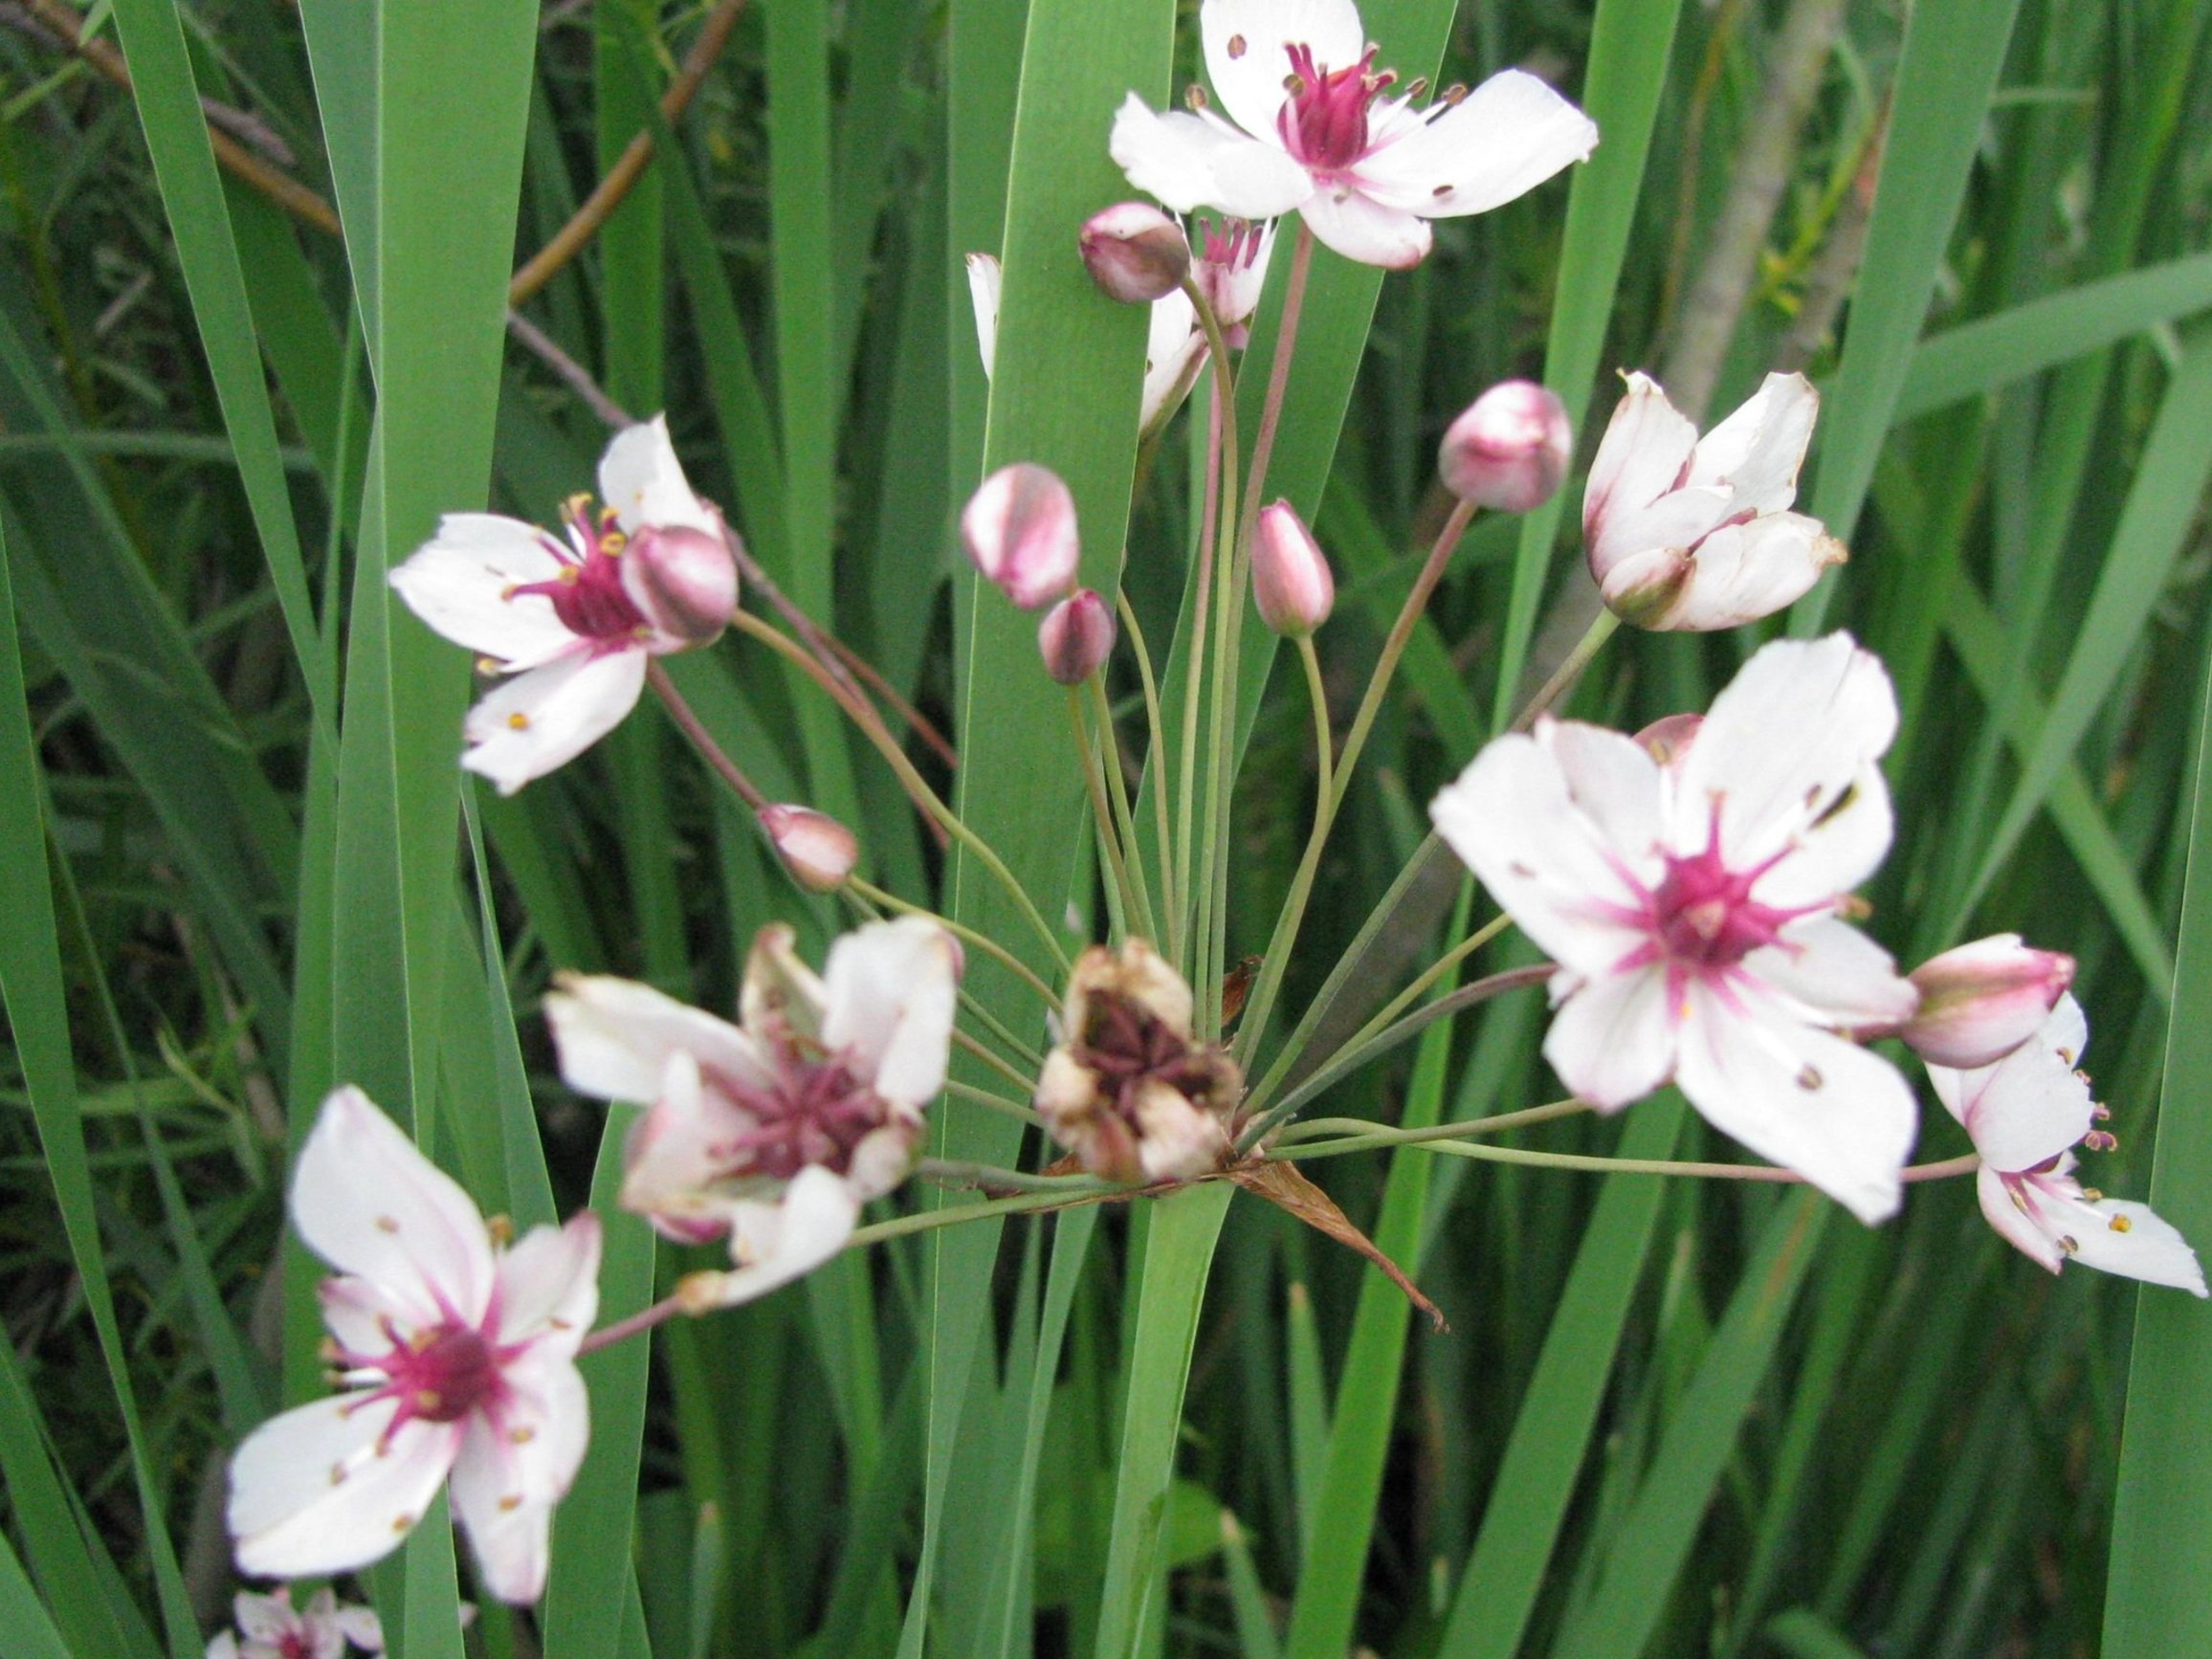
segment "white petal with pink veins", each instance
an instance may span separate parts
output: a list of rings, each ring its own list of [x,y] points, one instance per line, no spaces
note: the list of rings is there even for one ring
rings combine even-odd
[[[1277,114],[1288,96],[1284,82],[1292,70],[1287,48],[1297,44],[1311,48],[1316,66],[1326,72],[1358,64],[1366,43],[1356,6],[1349,0],[1206,0],[1200,12],[1201,38],[1208,76],[1223,109],[1248,132],[1263,138],[1274,135]]]
[[[1783,609],[1808,591],[1827,568],[1846,560],[1846,549],[1815,520],[1796,513],[1781,512],[1714,530],[1696,545],[1692,577],[1658,626],[1670,630],[1707,631],[1735,628]]]
[[[1731,487],[1737,509],[1764,515],[1787,509],[1795,500],[1797,480],[1818,414],[1819,394],[1802,374],[1769,374],[1756,393],[1697,443],[1686,484],[1717,484]]]
[[[470,1320],[481,1315],[493,1288],[493,1259],[479,1211],[459,1185],[432,1164],[360,1090],[348,1084],[328,1096],[299,1156],[290,1190],[291,1212],[302,1240],[330,1265],[372,1281],[387,1295],[402,1296],[433,1318],[441,1302]]]
[[[1491,742],[1431,804],[1430,815],[1440,835],[1476,874],[1498,904],[1554,959],[1581,974],[1604,973],[1644,942],[1647,934],[1632,920],[1608,914],[1607,905],[1641,911],[1641,896],[1615,868],[1623,851],[1635,857],[1640,849],[1616,850],[1603,838],[1593,819],[1575,806],[1557,760],[1533,738],[1513,734]]]
[[[428,1287],[411,1287],[409,1294],[398,1294],[368,1279],[351,1273],[325,1277],[318,1287],[318,1298],[323,1321],[331,1337],[344,1349],[361,1356],[383,1355],[393,1343],[392,1330],[437,1322],[442,1316],[434,1301],[420,1294]]]
[[[416,616],[443,637],[506,664],[535,665],[568,648],[575,638],[544,596],[531,594],[507,597],[513,588],[554,579],[564,566],[537,527],[495,514],[450,514],[441,519],[437,535],[389,573],[388,581]]]
[[[1886,751],[1896,731],[1897,710],[1891,684],[1880,662],[1841,632],[1814,641],[1780,640],[1760,649],[1718,696],[1682,765],[1675,806],[1674,845],[1679,852],[1701,850],[1708,842],[1713,800],[1720,800],[1723,849],[1731,868],[1746,869],[1799,840],[1855,785],[1863,796],[1880,786],[1869,764]]]
[[[1675,1080],[1705,1119],[1763,1159],[1798,1173],[1870,1225],[1889,1218],[1901,1203],[1900,1172],[1913,1144],[1917,1117],[1912,1091],[1895,1069],[1873,1053],[1800,1022],[1755,991],[1738,986],[1733,1007],[1703,986],[1692,989],[1692,1017],[1679,1030]]]
[[[645,682],[649,657],[642,647],[597,653],[580,651],[518,675],[478,701],[465,719],[464,734],[470,745],[461,760],[464,766],[490,779],[504,796],[568,762],[615,726],[633,709]]]
[[[563,1079],[579,1092],[603,1099],[646,1103],[657,1098],[670,1054],[681,1051],[746,1084],[766,1088],[775,1077],[753,1037],[735,1026],[638,983],[612,976],[563,974],[544,1001],[544,1012],[555,1036]]]
[[[1145,369],[1140,405],[1140,429],[1150,431],[1188,391],[1197,368],[1207,350],[1207,340],[1198,325],[1195,310],[1187,295],[1179,289],[1151,303],[1148,322]]]
[[[1672,407],[1656,382],[1639,371],[1626,375],[1626,393],[1614,410],[1591,465],[1585,488],[1583,518],[1585,538],[1595,545],[1608,539],[1604,532],[1612,522],[1645,509],[1675,486],[1698,440],[1694,425]],[[1622,542],[1622,550],[1635,551]]]
[[[1246,218],[1270,218],[1297,206],[1314,190],[1311,175],[1279,148],[1248,136],[1217,119],[1183,111],[1156,113],[1132,92],[1116,115],[1109,141],[1110,154],[1135,187],[1181,213],[1207,205]]]
[[[663,414],[624,430],[610,441],[599,466],[600,498],[614,510],[624,530],[633,535],[644,525],[692,528],[714,536],[721,533],[719,521],[692,490],[672,446]]]
[[[1589,818],[1602,839],[1637,879],[1654,885],[1663,875],[1659,843],[1663,815],[1662,775],[1656,763],[1643,746],[1618,733],[1583,722],[1545,719],[1538,722],[1536,740],[1555,760],[1574,805]]]
[[[588,1436],[588,1405],[582,1380],[573,1365],[561,1360],[540,1368],[518,1364],[509,1377],[514,1389],[509,1409],[496,1425],[480,1417],[472,1421],[453,1471],[452,1493],[454,1512],[470,1538],[488,1589],[502,1602],[525,1604],[542,1594],[547,1570],[549,1529],[553,1507],[569,1491]]]
[[[2186,1290],[2201,1298],[2208,1294],[2204,1274],[2195,1253],[2181,1233],[2142,1204],[2106,1199],[2095,1203],[2081,1202],[2069,1207],[2078,1224],[2068,1230],[2076,1245],[2071,1259],[2085,1266],[2149,1283]]]
[[[1430,219],[1488,211],[1521,196],[1574,163],[1586,160],[1598,142],[1598,127],[1582,112],[1536,77],[1509,69],[1485,80],[1463,100],[1393,143],[1382,144],[1359,165],[1361,186],[1378,200]]]
[[[819,1037],[828,998],[825,983],[797,953],[795,931],[786,923],[772,923],[759,930],[748,954],[740,992],[741,1018],[749,1031],[762,1031],[774,1022],[806,1038]]]
[[[669,1052],[649,1111],[631,1127],[625,1148],[625,1176],[619,1200],[625,1209],[647,1216],[671,1236],[693,1238],[711,1236],[725,1222],[725,1201],[712,1187],[719,1170],[727,1162],[726,1142],[757,1126],[754,1119],[717,1092],[703,1088],[697,1057],[677,1049]]]
[[[732,1270],[718,1274],[718,1306],[732,1306],[757,1298],[804,1275],[840,1252],[857,1224],[860,1206],[843,1180],[827,1168],[810,1165],[796,1174],[779,1202],[740,1201],[730,1206]]]
[[[461,1435],[457,1427],[411,1422],[379,1450],[378,1440],[398,1406],[392,1400],[360,1407],[363,1395],[339,1395],[288,1411],[261,1426],[240,1446],[232,1462],[228,1517],[239,1571],[253,1577],[292,1579],[345,1572],[384,1557],[423,1515],[450,1468]]]
[[[596,1317],[603,1228],[596,1214],[584,1210],[561,1228],[542,1225],[532,1228],[498,1261],[500,1340],[506,1343],[536,1338],[535,1353],[571,1356]]]
[[[953,939],[940,924],[921,917],[872,923],[839,938],[831,947],[826,966],[822,1042],[833,1052],[850,1052],[860,1062],[877,1094],[886,1101],[920,1108],[942,1091],[957,1002],[958,977]]]
[[[1568,997],[1556,1013],[1542,1048],[1546,1059],[1575,1095],[1604,1110],[1617,1110],[1651,1093],[1670,1076],[1675,1062],[1675,1037],[1668,999],[1665,971],[1657,965],[1593,977]]]
[[[1407,270],[1420,263],[1431,247],[1432,232],[1427,220],[1400,208],[1385,205],[1348,186],[1325,184],[1296,207],[1306,225],[1318,240],[1348,259],[1387,269]]]
[[[1910,1017],[1918,1005],[1918,994],[1909,980],[1897,975],[1892,957],[1855,928],[1832,917],[1809,917],[1785,926],[1777,943],[1753,952],[1743,960],[1743,969],[1794,1004],[1809,1022],[1847,1029],[1893,1026]]]

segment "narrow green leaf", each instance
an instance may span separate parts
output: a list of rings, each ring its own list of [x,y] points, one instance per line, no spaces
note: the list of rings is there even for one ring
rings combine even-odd
[[[8,1630],[12,1653],[23,1659],[70,1659],[70,1649],[33,1588],[18,1559],[4,1534],[0,1534],[0,1629]]]

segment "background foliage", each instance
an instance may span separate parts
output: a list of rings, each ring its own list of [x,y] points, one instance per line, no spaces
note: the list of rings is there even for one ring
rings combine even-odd
[[[1021,619],[981,601],[948,557],[950,514],[988,462],[1046,460],[1075,486],[1094,583],[1120,574],[1157,646],[1176,631],[1196,418],[1135,449],[1139,320],[1092,294],[1072,253],[1079,218],[1124,192],[1103,150],[1108,112],[1131,86],[1158,104],[1189,75],[1191,21],[1161,0],[761,0],[751,7],[493,0],[28,0],[0,8],[0,967],[11,1044],[0,1055],[0,1626],[23,1653],[195,1654],[232,1588],[219,1521],[225,1450],[263,1414],[317,1388],[311,1267],[279,1243],[285,1148],[334,1079],[360,1080],[493,1207],[528,1223],[608,1194],[621,1126],[559,1087],[534,1004],[555,967],[618,970],[720,1006],[754,928],[775,916],[828,929],[650,707],[588,758],[507,802],[454,785],[466,663],[392,607],[382,576],[445,511],[484,503],[539,520],[587,478],[605,426],[564,362],[626,410],[667,409],[687,464],[780,583],[952,730],[962,807],[1039,890],[1089,904],[1058,712]],[[1901,1222],[1869,1233],[1801,1194],[1466,1165],[1333,1160],[1323,1180],[1418,1274],[1454,1327],[1434,1336],[1360,1262],[1223,1187],[1143,1209],[950,1229],[872,1251],[764,1302],[594,1358],[594,1444],[536,1618],[488,1609],[464,1645],[481,1654],[1025,1652],[2046,1654],[2211,1651],[2212,1438],[2201,1434],[2204,1313],[2079,1270],[2047,1281],[1988,1233],[1963,1183],[1916,1190]],[[1809,498],[1854,558],[1790,623],[1850,629],[1890,661],[1907,714],[1891,763],[1900,830],[1869,925],[1905,959],[2003,926],[2075,954],[2119,1146],[2093,1177],[2212,1244],[2211,896],[2188,857],[2204,807],[2205,480],[2212,464],[2212,88],[2195,0],[1387,1],[1365,10],[1384,61],[1447,80],[1532,66],[1591,109],[1605,138],[1571,182],[1441,232],[1427,264],[1386,280],[1321,255],[1272,486],[1314,517],[1347,596],[1321,642],[1343,719],[1436,520],[1432,445],[1449,415],[1493,379],[1539,374],[1596,428],[1619,365],[1654,367],[1686,406],[1731,407],[1769,366],[1806,366],[1826,392]],[[1301,1009],[1422,837],[1424,804],[1582,629],[1570,498],[1547,514],[1479,523],[1424,623],[1349,803],[1286,1006]],[[756,778],[857,824],[879,879],[1017,937],[800,684],[733,644],[671,667]],[[1230,954],[1260,948],[1306,827],[1306,712],[1252,640]],[[1550,1097],[1530,998],[1334,1089],[1330,1115],[1449,1119]],[[1754,639],[1621,639],[1576,705],[1619,725],[1705,703]],[[368,1580],[398,1650],[453,1655],[468,1567],[434,1525]],[[1530,1132],[1551,1149],[1710,1157],[1703,1127],[1670,1101]],[[1455,881],[1433,870],[1360,969],[1395,984],[1448,941]],[[613,1214],[605,1311],[640,1306],[688,1264]],[[960,254],[1006,258],[997,387],[979,372]],[[557,234],[641,134],[656,150],[617,210],[564,259]],[[1012,1160],[1012,1127],[946,1101],[940,1152]],[[1936,1113],[1923,1156],[1964,1146]]]

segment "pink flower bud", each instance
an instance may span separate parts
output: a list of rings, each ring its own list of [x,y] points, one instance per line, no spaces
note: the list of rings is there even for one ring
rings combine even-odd
[[[814,893],[830,893],[842,886],[856,865],[859,848],[853,831],[834,818],[807,807],[776,803],[760,809],[760,820],[790,875],[804,888]]]
[[[2070,984],[2075,965],[2069,955],[2025,947],[2018,934],[2002,934],[1959,946],[1928,961],[1909,977],[1922,995],[1917,1013],[1902,1029],[1903,1039],[1931,1064],[1964,1070],[1990,1065],[2032,1037]]]
[[[1109,298],[1126,303],[1152,302],[1178,289],[1189,269],[1192,252],[1179,221],[1146,203],[1127,202],[1103,210],[1086,221],[1078,236],[1082,257],[1095,282]]]
[[[1476,399],[1449,428],[1440,447],[1439,467],[1444,483],[1452,494],[1479,505],[1508,512],[1528,512],[1552,498],[1565,475],[1572,451],[1572,429],[1563,404],[1548,388],[1523,379],[1497,384]]]
[[[1036,609],[1065,595],[1073,584],[1080,555],[1075,507],[1067,486],[1054,473],[1035,463],[1018,462],[1000,470],[984,480],[962,511],[961,524],[963,545],[978,569],[1022,609]]]
[[[1297,514],[1285,500],[1279,499],[1261,511],[1252,554],[1253,597],[1264,622],[1273,632],[1296,638],[1310,634],[1328,619],[1334,605],[1335,584],[1327,560]]]
[[[1090,588],[1080,588],[1047,611],[1039,627],[1039,650],[1049,675],[1068,687],[1080,684],[1106,663],[1117,637],[1117,620],[1098,594]]]
[[[705,646],[719,637],[738,603],[739,572],[730,548],[721,536],[681,525],[646,525],[629,542],[620,561],[626,589],[651,626],[671,642],[686,646]]]

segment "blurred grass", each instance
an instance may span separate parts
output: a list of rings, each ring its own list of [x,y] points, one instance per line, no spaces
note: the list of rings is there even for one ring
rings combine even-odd
[[[1165,671],[1183,589],[1187,422],[1139,472],[1132,419],[1138,320],[1098,300],[1070,255],[1074,224],[1117,194],[1106,113],[1133,84],[1156,102],[1191,77],[1191,18],[1161,3],[760,0],[672,126],[654,107],[699,8],[121,0],[115,18],[138,82],[123,95],[43,33],[0,30],[0,497],[21,691],[0,684],[21,892],[47,853],[67,861],[60,929],[10,895],[9,1045],[0,1052],[0,1617],[27,1651],[194,1652],[230,1590],[214,1463],[252,1387],[313,1386],[311,1304],[287,1333],[276,1246],[285,1141],[333,1076],[361,1080],[525,1225],[591,1191],[607,1120],[552,1080],[536,998],[555,968],[672,979],[726,1006],[763,920],[823,927],[654,719],[514,800],[459,811],[461,658],[392,609],[382,570],[441,509],[551,515],[603,430],[538,359],[502,340],[503,287],[637,130],[660,155],[618,215],[526,307],[620,403],[663,407],[693,474],[790,590],[949,727],[963,804],[1058,914],[1089,906],[1026,622],[980,597],[952,561],[947,518],[988,461],[1051,462],[1075,483],[1088,578],[1119,576]],[[2075,1271],[2047,1281],[1991,1237],[1956,1183],[1878,1234],[1833,1217],[1769,1300],[1763,1264],[1795,1234],[1792,1200],[1450,1164],[1429,1171],[1417,1228],[1381,1161],[1331,1161],[1324,1184],[1360,1223],[1414,1239],[1451,1336],[1377,1338],[1392,1293],[1361,1264],[1240,1200],[1219,1220],[1221,1254],[1116,1210],[933,1236],[615,1360],[608,1435],[565,1520],[544,1637],[564,1651],[2076,1654],[2177,1651],[2193,1559],[2167,1523],[2212,1502],[2199,1460],[2172,1452],[2200,1390],[2203,1309]],[[1851,2],[1718,368],[1716,409],[1782,356],[1829,391],[1813,504],[1853,520],[1852,562],[1820,603],[1894,658],[1909,728],[1893,758],[1898,841],[1869,926],[1898,954],[2015,926],[2075,954],[2122,1145],[2096,1176],[2201,1232],[2189,1104],[2207,627],[2202,321],[2212,309],[2212,81],[2189,0]],[[1427,455],[1460,404],[1509,373],[1547,376],[1602,424],[1614,367],[1655,366],[1671,342],[1668,307],[1727,210],[1787,7],[1598,10],[1578,0],[1373,8],[1384,58],[1440,80],[1523,63],[1602,107],[1599,157],[1571,183],[1440,232],[1430,262],[1381,281],[1322,255],[1279,453],[1278,488],[1322,527],[1348,601],[1321,636],[1331,694],[1346,716],[1436,508]],[[1298,1010],[1418,840],[1420,807],[1575,614],[1573,503],[1477,530],[1422,626],[1333,849],[1285,1003]],[[675,664],[685,694],[773,792],[847,811],[896,885],[935,884],[968,919],[1006,928],[971,867],[940,864],[872,763],[781,673],[741,650]],[[1230,819],[1231,953],[1259,948],[1312,795],[1301,687],[1270,685],[1264,637],[1244,655],[1250,758]],[[1504,1006],[1330,1092],[1331,1114],[1520,1105],[1553,1094],[1532,1006]],[[1577,709],[1626,726],[1694,704],[1727,678],[1747,639],[1618,640]],[[245,109],[337,205],[342,242],[215,175],[191,99]],[[1530,1144],[1717,1150],[1663,1106],[1530,1133]],[[1007,261],[999,378],[985,406],[959,259],[982,249]],[[411,1546],[408,1653],[453,1649],[441,1537]],[[1361,974],[1404,978],[1442,933],[1449,888],[1424,888]],[[940,1150],[1011,1160],[1023,1146],[972,1107],[938,1108]],[[974,988],[1028,1037],[1041,1010],[978,965]],[[540,1627],[488,1616],[468,1646],[529,1653]]]

